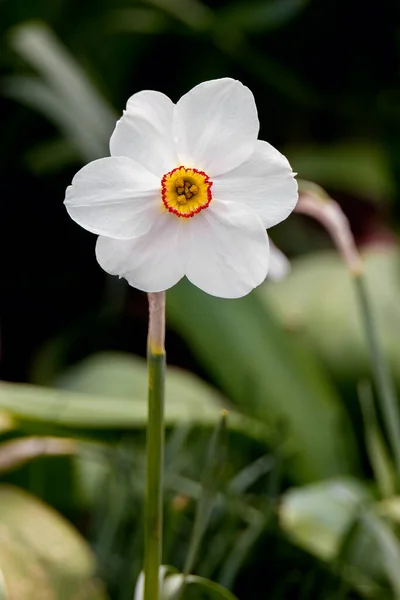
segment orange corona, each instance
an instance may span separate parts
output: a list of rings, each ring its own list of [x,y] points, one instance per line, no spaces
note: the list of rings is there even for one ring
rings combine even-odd
[[[180,166],[165,174],[161,181],[161,191],[163,206],[170,212],[179,217],[190,218],[209,206],[212,199],[212,195],[211,190],[212,184],[207,174],[194,168],[188,168]]]

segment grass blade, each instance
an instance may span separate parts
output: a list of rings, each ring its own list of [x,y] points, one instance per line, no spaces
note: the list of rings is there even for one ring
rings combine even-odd
[[[380,429],[375,409],[371,386],[367,382],[359,383],[358,389],[358,393],[363,416],[366,445],[369,457],[381,498],[389,498],[395,495],[395,482],[393,466],[388,453],[387,447]]]
[[[206,466],[204,470],[201,487],[202,491],[198,504],[192,536],[184,569],[184,575],[186,576],[192,571],[200,544],[205,531],[208,525],[217,491],[220,480],[221,471],[224,462],[226,445],[227,411],[223,410],[219,421],[213,433],[209,446]]]
[[[373,310],[363,274],[352,275],[360,310],[364,325],[367,341],[370,353],[372,370],[384,419],[388,433],[397,471],[400,475],[400,413],[398,401],[390,373],[384,356],[381,348]]]

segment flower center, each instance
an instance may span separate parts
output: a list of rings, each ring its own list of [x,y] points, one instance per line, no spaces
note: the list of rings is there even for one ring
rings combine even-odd
[[[168,211],[179,217],[189,218],[193,216],[209,206],[212,198],[211,189],[212,183],[205,173],[194,168],[186,168],[182,166],[176,168],[164,175],[161,181],[161,191],[163,204]]]

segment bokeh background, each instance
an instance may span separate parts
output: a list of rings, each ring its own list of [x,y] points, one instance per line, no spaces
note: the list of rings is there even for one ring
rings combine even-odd
[[[299,177],[321,184],[342,206],[365,259],[368,288],[376,315],[381,343],[396,385],[400,386],[400,329],[398,228],[400,213],[400,166],[399,13],[396,1],[366,2],[354,0],[97,0],[4,0],[0,1],[1,218],[0,304],[1,308],[0,461],[0,567],[4,598],[131,599],[141,565],[146,387],[145,354],[147,322],[147,297],[101,271],[94,258],[94,237],[69,220],[63,205],[64,193],[75,172],[86,162],[108,154],[108,139],[129,95],[143,89],[161,90],[175,101],[199,81],[226,76],[237,78],[250,87],[256,98],[261,126],[260,135],[286,154]],[[208,442],[222,406],[230,409],[231,415],[214,508],[195,566],[196,573],[222,583],[241,599],[400,598],[400,563],[398,479],[379,404],[374,398],[368,349],[350,277],[321,226],[296,213],[269,233],[291,260],[291,274],[281,282],[268,281],[244,300],[226,301],[208,297],[184,281],[168,293],[168,359],[165,551],[164,562],[182,568],[187,552]],[[187,598],[212,598],[194,587]]]

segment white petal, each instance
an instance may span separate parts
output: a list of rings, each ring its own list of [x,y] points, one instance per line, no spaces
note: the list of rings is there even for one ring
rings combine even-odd
[[[187,243],[189,251],[186,269],[186,275],[191,282],[209,294],[226,298],[237,298],[245,295],[265,280],[268,271],[269,257],[269,247],[267,234],[258,216],[244,205],[231,202],[224,202],[212,201],[209,207],[191,219],[189,223],[190,235]]]
[[[250,90],[238,81],[228,78],[204,82],[196,86],[179,100],[175,108],[174,129],[178,155],[182,165],[193,167],[203,170],[211,177],[228,171],[240,164],[252,154],[259,130],[259,123],[254,98]]]
[[[270,239],[270,263],[268,275],[268,279],[275,281],[279,281],[283,279],[287,276],[290,271],[291,266],[290,262],[283,252],[277,248],[275,244],[274,245]]]
[[[178,159],[175,152],[175,147],[172,130],[174,105],[172,101],[162,93],[154,91],[142,91],[132,96],[128,101],[127,106],[122,117],[118,122],[110,140],[110,151],[112,156],[126,156],[134,159],[160,178],[178,165]]]
[[[293,210],[298,200],[297,183],[289,163],[283,155],[269,144],[263,141],[257,141],[254,152],[251,157],[238,167],[223,175],[213,178],[213,197],[223,200],[229,200],[244,203],[256,211],[266,228],[272,227],[286,218]]]
[[[93,161],[81,169],[73,178],[72,185],[67,188],[65,203],[69,215],[81,226],[94,233],[120,239],[131,239],[142,235],[148,231],[155,220],[162,210],[160,190],[160,180],[134,160],[123,157],[110,157]]]
[[[185,233],[183,219],[179,219],[167,211],[159,217],[150,231],[144,236],[131,240],[117,240],[99,236],[96,247],[96,256],[100,265],[106,272],[126,279],[131,286],[146,292],[156,292],[165,290],[176,284],[184,276],[184,256],[185,246],[184,237]]]

